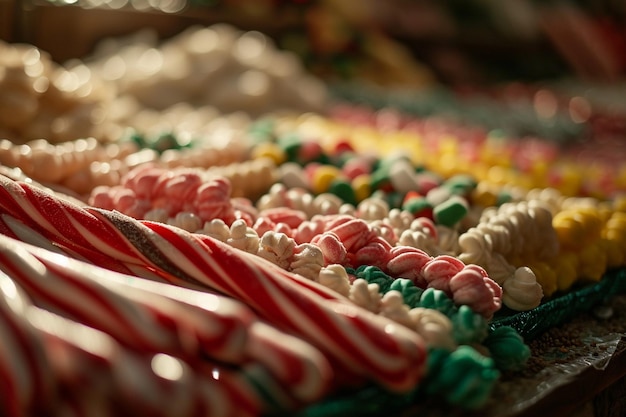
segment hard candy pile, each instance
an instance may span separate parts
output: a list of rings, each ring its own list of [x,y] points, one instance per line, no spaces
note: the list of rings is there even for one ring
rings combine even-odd
[[[529,310],[578,286],[597,281],[610,269],[626,267],[626,199],[621,178],[590,195],[571,195],[581,183],[564,176],[546,185],[540,166],[571,166],[546,142],[494,141],[475,128],[344,104],[329,113],[227,113],[201,106],[203,98],[188,86],[209,80],[187,80],[201,68],[218,71],[199,54],[226,59],[227,49],[214,36],[227,34],[243,56],[235,55],[240,66],[258,54],[273,54],[260,34],[245,34],[233,41],[234,31],[221,27],[190,30],[180,38],[187,49],[126,44],[123,54],[100,55],[73,66],[93,75],[107,66],[153,68],[148,77],[121,71],[114,80],[98,79],[120,93],[102,106],[124,99],[141,109],[141,116],[114,119],[116,127],[129,123],[117,140],[97,136],[27,141],[14,134],[26,128],[15,121],[0,144],[0,331],[3,336],[0,367],[7,393],[0,401],[3,416],[60,415],[248,416],[295,413],[330,396],[349,393],[373,385],[391,393],[437,398],[461,408],[476,409],[484,405],[502,372],[522,369],[531,352],[514,328],[489,326],[495,315]],[[152,60],[185,49],[190,69],[145,66],[137,56]],[[163,103],[150,109],[145,102],[161,88],[185,95],[186,105]],[[30,60],[20,59],[4,72],[29,75]],[[530,170],[519,170],[519,154],[535,152]],[[164,130],[147,129],[157,119]],[[195,35],[207,42],[190,42]]]

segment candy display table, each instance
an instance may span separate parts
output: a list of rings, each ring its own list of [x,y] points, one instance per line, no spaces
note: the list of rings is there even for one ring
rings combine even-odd
[[[221,24],[190,27],[165,42],[149,32],[105,41],[90,56],[60,65],[33,45],[0,43],[0,332],[6,342],[0,350],[0,373],[5,394],[0,397],[0,413],[12,417],[83,415],[177,417],[246,417],[285,415],[302,417],[379,416],[528,417],[532,415],[563,416],[592,404],[600,417],[626,374],[626,195],[626,177],[623,112],[606,113],[589,97],[568,97],[542,85],[493,91],[493,107],[505,107],[492,125],[475,121],[486,116],[478,111],[471,119],[423,113],[416,100],[357,89],[334,100],[325,82],[310,75],[293,54],[278,50],[267,35]],[[471,113],[475,101],[452,112]],[[135,10],[124,16],[133,24],[133,16],[150,17]]]

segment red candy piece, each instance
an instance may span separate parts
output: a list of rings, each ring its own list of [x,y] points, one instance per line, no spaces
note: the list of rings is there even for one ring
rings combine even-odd
[[[322,235],[316,243],[322,252],[324,257],[325,265],[336,264],[344,264],[347,255],[347,251],[344,245],[334,233],[329,232]]]
[[[275,223],[281,223],[285,224],[291,228],[297,228],[306,220],[306,216],[304,212],[284,207],[280,207],[278,208],[273,208],[264,210],[261,212],[261,216],[266,218]]]
[[[494,312],[500,309],[501,305],[501,298],[494,294],[493,285],[487,281],[493,281],[483,275],[483,272],[473,266],[468,266],[449,280],[449,287],[452,292],[452,298],[457,305],[468,305],[472,310],[488,319],[492,317]]]
[[[391,257],[386,266],[386,272],[394,277],[410,279],[415,285],[421,288],[426,288],[428,283],[421,274],[422,268],[433,258],[424,251],[420,249],[407,246],[398,246],[391,249],[389,256]]]
[[[465,264],[457,258],[447,255],[441,255],[434,258],[423,267],[421,272],[423,277],[428,283],[428,287],[430,287],[441,290],[449,294],[451,293],[450,285],[449,283],[450,279],[464,268]]]

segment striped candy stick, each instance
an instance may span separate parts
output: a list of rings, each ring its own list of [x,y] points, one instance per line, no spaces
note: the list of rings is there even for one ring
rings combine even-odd
[[[167,343],[148,345],[148,350],[152,352],[185,353],[185,358],[209,357],[231,363],[256,362],[265,366],[298,402],[311,402],[318,399],[329,390],[332,370],[325,357],[311,345],[258,320],[255,314],[241,303],[225,297],[120,274],[57,255],[44,250],[0,237],[0,260],[5,260],[2,245],[8,246],[9,256],[15,253],[19,260],[29,258],[19,249],[25,249],[37,259],[28,261],[31,265],[40,262],[51,273],[45,283],[37,276],[31,277],[31,285],[39,285],[44,297],[57,292],[74,300],[83,300],[75,306],[87,320],[81,320],[113,335],[127,345],[145,349],[136,335],[150,331],[170,334],[169,342],[178,335],[185,334],[196,339],[193,344],[197,349],[182,352],[182,341],[174,340],[173,347]],[[107,307],[101,314],[94,314],[94,305]],[[119,323],[127,314],[136,312],[127,323]],[[18,273],[23,274],[31,268],[18,265]],[[164,321],[177,327],[164,328],[159,324]],[[110,319],[106,316],[108,310],[119,313]],[[53,304],[67,304],[68,300],[61,299]],[[98,320],[112,320],[111,323],[94,323]],[[129,325],[134,329],[130,332],[124,331]],[[156,314],[157,320],[149,320]]]
[[[425,358],[425,348],[421,338],[409,330],[357,307],[340,296],[333,297],[329,290],[310,291],[299,284],[295,275],[286,272],[257,257],[238,251],[208,237],[200,239],[184,231],[155,223],[140,222],[118,213],[90,208],[84,209],[49,195],[26,184],[2,180],[0,207],[45,234],[49,238],[97,249],[122,262],[145,264],[168,273],[176,283],[208,286],[247,303],[268,320],[304,338],[335,359],[344,369],[377,382],[391,389],[408,390],[422,377]]]
[[[25,294],[13,280],[0,270],[0,381],[2,388],[2,394],[0,398],[0,415],[11,417],[21,417],[36,411],[40,406],[52,400],[55,383],[53,376],[42,347],[42,343],[36,331],[23,317],[24,312],[30,302]]]
[[[28,246],[4,236],[0,236],[0,267],[24,288],[36,304],[49,310],[54,311],[109,334],[123,344],[136,350],[154,353],[161,352],[192,359],[200,354],[229,363],[239,363],[244,361],[247,329],[253,319],[253,313],[243,306],[227,299],[222,300],[221,305],[211,294],[200,294],[205,300],[198,300],[198,304],[207,303],[207,308],[200,310],[163,296],[147,293],[127,285],[106,285],[106,275],[112,272],[48,252],[44,260],[38,259],[27,250]],[[29,249],[43,256],[46,251],[32,247]]]
[[[47,356],[58,379],[63,394],[70,391],[88,396],[95,396],[100,404],[106,406],[118,415],[148,415],[156,417],[177,417],[195,416],[202,412],[206,415],[230,417],[240,416],[258,416],[275,406],[272,402],[266,402],[258,395],[254,380],[241,368],[227,368],[216,362],[204,361],[204,367],[212,369],[212,374],[197,371],[179,359],[165,354],[141,355],[119,344],[107,334],[30,305],[24,315],[28,321],[41,335]],[[209,385],[210,389],[197,389],[200,384]]]

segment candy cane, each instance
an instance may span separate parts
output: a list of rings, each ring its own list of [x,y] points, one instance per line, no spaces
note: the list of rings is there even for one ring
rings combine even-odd
[[[253,384],[256,376],[239,369],[229,369],[217,363],[204,361],[204,366],[193,369],[177,358],[162,354],[145,356],[123,347],[106,334],[94,329],[30,305],[25,313],[28,322],[41,334],[48,358],[64,391],[75,391],[89,395],[96,395],[99,400],[105,399],[103,404],[118,410],[118,414],[147,415],[158,417],[183,417],[203,414],[222,417],[257,416],[272,409],[272,404],[261,400]],[[211,374],[202,371],[210,368]],[[259,379],[256,384],[267,382]],[[259,375],[264,378],[268,375]]]
[[[47,309],[59,312],[90,326],[106,332],[122,343],[136,350],[155,353],[160,352],[191,358],[201,354],[230,363],[239,363],[243,361],[247,329],[254,315],[244,306],[227,299],[217,300],[215,295],[199,294],[197,305],[207,304],[207,308],[193,310],[166,297],[141,291],[129,285],[107,285],[106,273],[114,273],[79,262],[72,262],[63,256],[45,255],[43,250],[31,249],[43,257],[38,259],[26,250],[25,245],[0,235],[0,266],[12,276],[29,294],[35,303]],[[189,339],[189,334],[193,335],[193,344]]]
[[[339,362],[345,369],[395,390],[408,390],[419,381],[424,372],[425,348],[422,339],[415,333],[387,319],[367,312],[321,286],[314,291],[310,290],[315,284],[308,282],[308,290],[301,285],[304,279],[283,270],[260,258],[232,248],[207,236],[193,235],[182,230],[151,222],[140,222],[115,212],[90,208],[84,209],[66,201],[58,199],[24,183],[18,183],[0,178],[0,208],[35,228],[52,240],[75,246],[84,245],[124,263],[145,265],[168,272],[175,283],[208,286],[245,302],[271,322],[304,338]]]
[[[85,323],[108,333],[126,345],[154,353],[162,352],[181,356],[191,361],[199,357],[209,357],[229,363],[238,364],[251,360],[263,364],[298,401],[311,402],[318,399],[329,390],[332,370],[323,354],[304,341],[289,335],[259,321],[255,314],[243,304],[225,297],[115,273],[0,236],[0,265],[12,271],[31,290],[36,301],[52,306],[56,310],[62,310]]]
[[[23,317],[23,313],[29,301],[23,292],[8,275],[0,271],[0,379],[2,383],[3,391],[0,397],[0,414],[12,417],[24,416],[36,409],[38,405],[44,404],[51,399],[54,382],[36,331]]]

